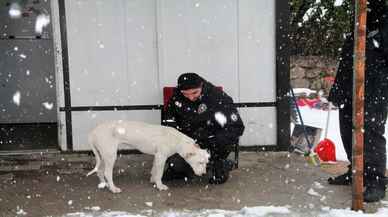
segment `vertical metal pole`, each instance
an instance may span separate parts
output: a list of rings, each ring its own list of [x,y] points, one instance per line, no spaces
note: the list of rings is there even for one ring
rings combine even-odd
[[[352,210],[363,210],[363,179],[364,161],[363,157],[364,137],[363,133],[364,127],[364,111],[365,67],[365,58],[366,36],[366,27],[367,5],[367,0],[355,0],[355,13],[354,46],[354,58],[353,89],[353,125],[354,125],[352,149],[352,167],[353,171],[352,198]]]
[[[58,0],[59,11],[60,21],[61,43],[62,49],[62,63],[63,67],[64,97],[65,111],[66,135],[67,151],[72,151],[73,149],[72,121],[71,100],[70,78],[69,77],[69,62],[68,49],[67,36],[66,17],[66,13],[65,0]]]

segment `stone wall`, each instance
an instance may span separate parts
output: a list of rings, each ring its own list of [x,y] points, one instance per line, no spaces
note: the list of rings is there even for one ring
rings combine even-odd
[[[334,78],[337,64],[337,60],[324,57],[312,56],[293,56],[290,60],[290,67],[291,85],[295,88],[307,88],[318,91],[323,89],[324,95],[328,95],[331,85],[330,79],[331,80]]]

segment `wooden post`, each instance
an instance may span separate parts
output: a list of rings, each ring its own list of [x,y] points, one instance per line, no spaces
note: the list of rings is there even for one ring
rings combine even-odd
[[[354,44],[354,58],[353,89],[353,124],[354,129],[353,133],[352,160],[353,180],[352,189],[352,210],[363,210],[363,179],[364,161],[363,157],[364,137],[364,94],[365,84],[365,58],[366,36],[366,27],[367,5],[367,0],[355,0],[355,17]]]

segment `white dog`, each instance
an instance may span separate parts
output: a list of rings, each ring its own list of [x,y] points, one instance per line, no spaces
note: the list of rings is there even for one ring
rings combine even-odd
[[[206,166],[209,160],[210,155],[206,150],[200,149],[194,140],[180,132],[174,128],[158,125],[147,124],[142,122],[124,121],[118,121],[102,122],[89,133],[88,141],[94,153],[96,160],[95,168],[86,175],[88,176],[96,172],[100,180],[100,185],[107,183],[111,192],[116,193],[121,192],[121,189],[115,186],[113,182],[112,176],[114,164],[117,156],[117,151],[119,144],[125,144],[144,153],[154,155],[154,158],[150,181],[155,184],[159,190],[168,190],[167,186],[163,184],[161,180],[167,158],[176,153],[183,157],[190,165],[193,169],[196,175],[202,175],[206,173]]]

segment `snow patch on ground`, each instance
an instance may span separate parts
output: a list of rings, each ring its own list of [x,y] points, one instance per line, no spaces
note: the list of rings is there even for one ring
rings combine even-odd
[[[258,206],[256,207],[245,207],[238,211],[231,211],[216,209],[209,210],[189,211],[170,211],[159,213],[159,214],[151,210],[151,212],[147,211],[141,212],[143,214],[133,214],[125,212],[116,211],[96,212],[88,213],[82,212],[70,213],[62,217],[147,217],[151,216],[156,217],[262,217],[277,216],[281,217],[285,216],[289,217],[304,216],[331,217],[378,217],[384,217],[388,216],[388,207],[381,208],[375,213],[371,214],[353,211],[349,209],[332,209],[328,207],[323,207],[319,213],[310,210],[302,211],[292,211],[292,208],[285,206]]]
[[[101,212],[87,213],[83,212],[69,213],[63,217],[146,217],[150,216],[169,217],[231,217],[262,217],[270,215],[271,216],[288,216],[291,212],[288,207],[280,206],[258,206],[256,207],[245,207],[238,211],[231,211],[216,209],[209,210],[191,211],[171,211],[163,212],[159,214],[151,213],[147,211],[142,212],[146,214],[133,214],[125,212],[114,211],[106,212]]]

